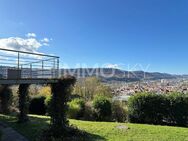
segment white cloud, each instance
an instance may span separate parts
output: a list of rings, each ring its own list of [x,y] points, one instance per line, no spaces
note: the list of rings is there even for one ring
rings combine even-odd
[[[47,38],[45,38],[40,41],[43,42],[48,43],[50,40]]]
[[[10,49],[20,51],[34,52],[38,52],[37,51],[42,45],[37,39],[31,38],[23,39],[25,38],[14,37],[11,37],[7,38],[1,38],[0,41],[0,47],[6,49]]]
[[[110,68],[119,69],[121,67],[117,64],[109,64],[105,65],[106,68]]]
[[[49,44],[47,43],[42,43],[43,46],[49,46]]]
[[[36,34],[34,33],[28,33],[27,32],[26,37],[31,38],[36,38]]]
[[[41,40],[42,44],[42,45],[47,46],[49,46],[49,42],[53,39],[44,38]]]
[[[0,38],[0,48],[9,49],[20,51],[33,52],[38,52],[38,49],[43,46],[49,46],[49,41],[50,43],[51,39],[45,38],[41,39],[43,40],[38,40],[35,33],[27,33],[26,36],[27,38],[14,37],[4,38]]]

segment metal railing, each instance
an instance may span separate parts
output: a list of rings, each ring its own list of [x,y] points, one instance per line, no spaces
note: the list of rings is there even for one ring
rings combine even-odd
[[[31,79],[42,78],[49,79],[58,78],[59,76],[59,57],[55,56],[42,54],[38,53],[29,52],[12,50],[10,49],[4,49],[0,48],[0,79]]]

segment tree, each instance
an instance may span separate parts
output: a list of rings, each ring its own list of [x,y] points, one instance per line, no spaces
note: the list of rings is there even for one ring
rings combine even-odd
[[[45,87],[41,87],[41,89],[39,91],[39,95],[41,96],[45,96],[46,97],[51,95],[51,88],[48,86],[43,86]]]
[[[86,77],[88,78],[79,79],[74,88],[74,94],[77,94],[84,98],[86,101],[90,101],[93,100],[94,97],[98,95],[109,97],[112,97],[112,92],[109,86],[105,85],[102,83],[101,82],[98,78],[94,77]]]
[[[19,103],[19,108],[20,112],[18,116],[18,122],[23,123],[23,122],[27,122],[29,120],[28,115],[27,116],[29,109],[28,111],[29,105],[29,84],[20,84],[19,87],[18,91]]]
[[[57,137],[61,135],[65,135],[68,134],[69,128],[69,126],[67,118],[67,110],[68,108],[67,103],[70,95],[72,91],[72,86],[75,84],[76,80],[74,77],[70,77],[64,77],[62,78],[56,83],[51,84],[52,98],[52,102],[51,106],[52,111],[50,112],[51,120],[51,130],[49,131],[52,131],[54,136]]]
[[[11,111],[9,109],[10,107],[12,95],[12,92],[9,85],[2,85],[0,89],[1,92],[0,93],[1,107],[1,111],[3,114],[7,114]]]

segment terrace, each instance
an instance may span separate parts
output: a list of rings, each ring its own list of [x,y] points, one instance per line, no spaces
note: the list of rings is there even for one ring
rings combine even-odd
[[[29,52],[12,50],[8,49],[4,49],[0,48],[0,84],[41,84],[52,83],[56,83],[58,78],[59,78],[59,57],[51,55],[47,55],[38,53]]]

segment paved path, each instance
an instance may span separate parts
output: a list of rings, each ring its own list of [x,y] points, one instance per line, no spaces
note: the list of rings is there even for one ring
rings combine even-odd
[[[9,127],[5,124],[1,122],[0,123],[0,130],[1,130],[3,135],[2,136],[2,141],[29,141],[27,139],[20,134],[10,127]]]

